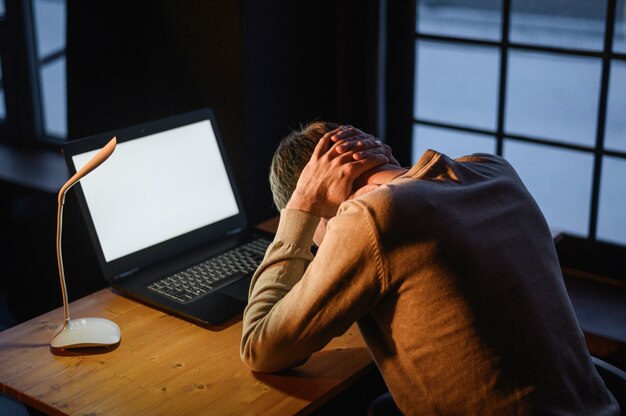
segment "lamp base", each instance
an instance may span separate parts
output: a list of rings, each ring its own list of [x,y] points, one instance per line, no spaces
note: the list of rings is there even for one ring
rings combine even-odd
[[[121,338],[121,331],[116,323],[107,319],[101,318],[80,318],[67,321],[62,325],[54,336],[51,342],[51,347],[56,348],[71,348],[94,347],[110,346],[119,343]]]

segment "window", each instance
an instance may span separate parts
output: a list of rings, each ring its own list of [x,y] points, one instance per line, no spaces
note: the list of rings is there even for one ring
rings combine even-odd
[[[66,26],[65,22],[66,16],[65,0],[32,0],[37,57],[43,117],[43,127],[45,136],[65,139],[67,135],[66,71],[65,66]]]
[[[427,148],[433,148],[454,157],[475,152],[489,152],[505,156],[516,169],[539,204],[551,227],[576,236],[626,245],[626,116],[626,0],[543,0],[416,0],[415,69],[413,152],[415,162]]]
[[[4,89],[2,83],[1,62],[0,65],[0,122],[3,122],[6,118],[6,112],[4,96]]]
[[[41,139],[57,142],[65,140],[67,136],[67,97],[65,64],[66,26],[66,0],[0,0],[0,43],[3,47],[0,51],[0,124],[3,140],[18,141]]]

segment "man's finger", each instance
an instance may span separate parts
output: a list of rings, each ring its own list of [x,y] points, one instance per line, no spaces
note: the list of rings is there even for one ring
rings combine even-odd
[[[383,154],[387,157],[389,161],[388,163],[399,167],[400,165],[398,161],[394,157],[392,153],[391,149],[388,145],[380,143],[380,146],[373,146],[361,149],[357,148],[352,152],[354,160],[358,160],[363,159],[373,154]]]
[[[352,126],[343,126],[343,125],[339,127],[326,133],[322,137],[330,140],[331,138],[332,137],[342,131]],[[334,140],[332,141],[337,141],[335,140]]]
[[[357,135],[364,134],[361,130],[354,128],[353,126],[347,125],[348,126],[343,126],[335,131],[331,136],[331,141],[335,142],[348,139]]]
[[[313,157],[319,158],[329,150],[331,146],[331,142],[329,137],[326,136],[328,135],[324,135],[318,142],[313,152],[312,158]]]
[[[351,152],[373,148],[382,148],[382,143],[368,135],[364,135],[354,136],[355,138],[350,141],[346,141],[344,140],[338,141],[331,145],[330,151],[328,152],[328,156],[332,159],[339,155]]]
[[[385,144],[383,147],[384,151],[385,149],[385,154],[388,158],[389,159],[389,163],[398,166],[400,166],[400,164],[394,156],[393,157],[392,151],[390,146]]]
[[[335,164],[344,165],[342,164],[350,163],[354,161],[354,152],[350,152],[340,153],[336,152],[337,145],[335,145],[331,147],[331,151],[328,153],[331,160],[332,159]]]
[[[367,149],[372,148],[382,147],[382,142],[368,135],[363,135],[358,137],[357,135],[356,140],[343,142],[337,149],[337,153],[344,153],[350,151],[354,151],[363,150]]]
[[[376,146],[353,152],[353,157],[355,160],[359,160],[367,158],[373,155],[383,155],[390,159],[389,155],[383,146],[379,145],[380,146]]]

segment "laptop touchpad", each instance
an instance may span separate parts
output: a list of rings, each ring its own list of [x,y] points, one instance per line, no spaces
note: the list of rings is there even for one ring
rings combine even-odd
[[[224,294],[228,295],[236,299],[244,302],[248,302],[248,294],[249,286],[251,281],[251,277],[247,277],[241,279],[226,286],[219,291]]]

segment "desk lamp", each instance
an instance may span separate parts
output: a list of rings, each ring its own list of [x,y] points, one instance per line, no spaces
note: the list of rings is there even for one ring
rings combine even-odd
[[[74,175],[61,188],[58,195],[57,232],[57,258],[63,299],[64,317],[64,324],[59,327],[51,342],[51,348],[71,348],[88,347],[109,346],[119,343],[122,334],[117,324],[107,319],[99,318],[82,318],[71,320],[69,315],[67,290],[63,263],[61,241],[63,208],[67,191],[81,179],[105,161],[113,152],[117,143],[115,136]]]

